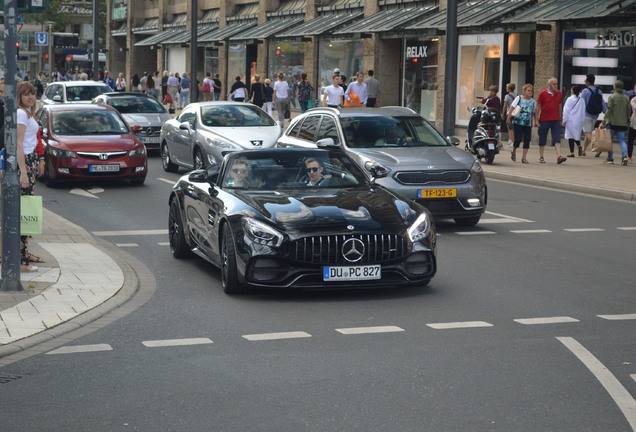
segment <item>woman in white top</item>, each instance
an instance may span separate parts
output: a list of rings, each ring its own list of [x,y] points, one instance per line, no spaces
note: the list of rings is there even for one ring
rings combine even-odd
[[[562,122],[565,127],[565,137],[569,142],[570,153],[567,157],[575,157],[574,152],[575,145],[578,146],[579,156],[583,155],[580,141],[583,128],[583,124],[585,117],[585,109],[586,107],[585,100],[580,96],[583,86],[579,85],[574,85],[571,90],[571,95],[566,101],[563,109]]]
[[[36,91],[34,86],[29,82],[21,82],[17,88],[17,157],[19,177],[19,181],[21,189],[21,195],[33,195],[33,189],[37,176],[43,174],[44,164],[40,164],[38,154],[36,153],[37,137],[39,126],[34,116],[36,100]],[[31,255],[27,250],[28,236],[21,236],[21,271],[29,272],[36,271],[37,267],[30,265]]]
[[[288,102],[288,90],[289,88],[287,83],[284,79],[284,75],[281,71],[277,77],[278,79],[274,85],[274,101],[276,108],[278,112],[279,123],[282,128],[284,121],[284,113],[286,109]]]

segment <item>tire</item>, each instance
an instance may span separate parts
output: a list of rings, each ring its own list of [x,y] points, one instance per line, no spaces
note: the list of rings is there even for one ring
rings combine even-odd
[[[228,224],[224,224],[221,243],[221,272],[222,284],[225,294],[243,294],[247,292],[246,288],[238,282],[235,248],[233,236]]]
[[[178,170],[178,166],[171,161],[168,149],[167,143],[165,142],[161,144],[160,152],[162,161],[163,170],[167,172],[175,172]]]
[[[184,227],[181,217],[180,210],[177,199],[175,198],[170,202],[169,213],[169,219],[168,223],[169,233],[169,243],[171,252],[175,258],[188,258],[192,256],[192,252],[186,242]]]
[[[455,223],[459,226],[468,227],[475,227],[481,218],[481,215],[477,215],[479,216],[475,216],[466,218],[454,218]]]
[[[49,188],[55,188],[58,184],[50,177],[49,172],[49,164],[47,163],[45,167],[44,173],[42,177],[41,178],[42,182]]]
[[[485,162],[490,165],[491,164],[494,162],[495,156],[495,151],[489,151],[486,156],[485,158]]]
[[[205,168],[205,163],[203,155],[200,148],[196,147],[194,151],[193,158],[193,164],[194,170],[206,169]]]

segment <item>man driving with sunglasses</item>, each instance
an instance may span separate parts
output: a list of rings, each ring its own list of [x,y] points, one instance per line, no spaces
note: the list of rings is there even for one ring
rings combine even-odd
[[[325,176],[323,174],[324,168],[322,164],[318,159],[314,158],[309,158],[305,160],[306,170],[307,175],[309,180],[306,186],[317,186],[321,184],[325,180]]]
[[[248,162],[244,159],[240,158],[235,160],[234,160],[230,169],[226,175],[226,185],[229,187],[249,187],[249,182],[247,178],[249,175]]]

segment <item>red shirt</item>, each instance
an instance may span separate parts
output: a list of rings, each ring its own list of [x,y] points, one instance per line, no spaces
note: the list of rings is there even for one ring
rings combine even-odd
[[[560,105],[562,101],[562,95],[561,91],[557,89],[554,93],[549,93],[547,88],[540,92],[537,102],[541,107],[540,116],[539,121],[557,121],[561,120]]]

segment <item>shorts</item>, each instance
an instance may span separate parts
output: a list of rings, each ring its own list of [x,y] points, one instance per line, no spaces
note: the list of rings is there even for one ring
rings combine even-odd
[[[583,126],[583,131],[587,133],[592,132],[595,128],[596,118],[591,118],[586,116],[584,119]]]

